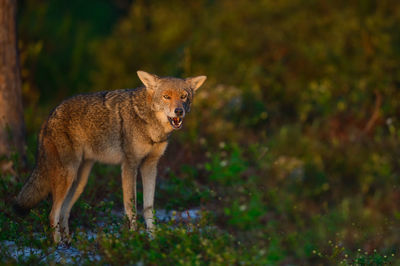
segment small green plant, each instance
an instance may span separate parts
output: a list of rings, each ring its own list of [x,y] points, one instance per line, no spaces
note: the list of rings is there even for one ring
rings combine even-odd
[[[259,191],[254,191],[247,201],[241,202],[238,200],[234,200],[231,206],[225,207],[224,211],[226,216],[228,217],[228,223],[239,229],[244,230],[256,230],[262,228],[264,225],[260,220],[265,214],[267,210],[265,205],[262,200],[262,196]]]
[[[184,165],[181,171],[181,176],[177,176],[177,175],[171,171],[168,178],[164,180],[160,181],[157,190],[157,195],[156,199],[158,208],[163,207],[169,210],[184,210],[188,208],[197,207],[206,202],[211,198],[211,193],[210,189],[196,181],[196,177],[198,176],[197,172],[194,168]],[[168,201],[163,200],[168,198]]]
[[[247,162],[243,158],[241,149],[237,145],[233,145],[228,147],[227,148],[225,143],[220,143],[221,150],[212,154],[210,161],[205,164],[205,168],[209,173],[209,179],[217,183],[217,184],[229,186],[232,185],[237,185],[243,183],[242,174],[248,167]]]

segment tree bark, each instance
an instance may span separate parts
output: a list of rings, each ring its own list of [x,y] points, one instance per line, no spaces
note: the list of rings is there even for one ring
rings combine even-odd
[[[25,153],[25,145],[24,136],[25,130],[23,116],[23,112],[21,90],[21,77],[19,63],[19,58],[17,45],[16,20],[17,0],[0,0],[0,156],[4,155],[8,156],[14,151],[18,152],[22,159]]]

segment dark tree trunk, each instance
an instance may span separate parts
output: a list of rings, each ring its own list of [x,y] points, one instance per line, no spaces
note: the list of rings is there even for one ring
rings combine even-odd
[[[0,0],[0,156],[6,155],[7,157],[13,151],[17,151],[22,158],[25,152],[23,112],[21,92],[21,78],[19,64],[19,59],[17,46],[16,25],[16,18],[17,0]]]

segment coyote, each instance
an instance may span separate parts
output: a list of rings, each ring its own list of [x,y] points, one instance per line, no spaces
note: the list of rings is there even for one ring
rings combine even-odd
[[[124,209],[131,229],[136,230],[136,174],[140,168],[143,185],[143,197],[144,201],[143,212],[147,229],[151,234],[154,230],[153,217],[153,206],[156,180],[157,164],[159,159],[166,149],[171,132],[181,128],[185,114],[189,112],[195,91],[205,82],[207,76],[201,76],[183,79],[171,77],[162,77],[142,71],[137,71],[139,79],[143,82],[144,86],[132,89],[99,92],[75,96],[63,102],[53,110],[48,119],[42,126],[39,136],[37,163],[31,175],[16,199],[14,206],[17,212],[21,214],[26,213],[51,192],[53,203],[49,217],[50,225],[54,228],[53,237],[55,242],[70,243],[68,221],[71,209],[81,194],[87,182],[89,174],[94,162],[121,165]]]

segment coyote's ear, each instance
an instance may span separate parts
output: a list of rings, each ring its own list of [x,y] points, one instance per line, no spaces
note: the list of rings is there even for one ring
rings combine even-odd
[[[196,77],[186,78],[185,80],[190,84],[191,88],[195,91],[204,83],[207,78],[206,76],[198,76]]]
[[[139,70],[138,72],[137,70],[137,74],[139,78],[147,88],[152,89],[154,88],[157,83],[159,79],[159,78],[157,75],[151,74],[144,71]]]

